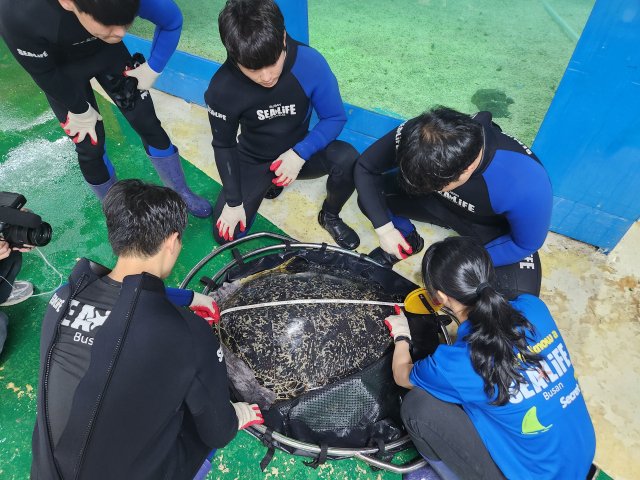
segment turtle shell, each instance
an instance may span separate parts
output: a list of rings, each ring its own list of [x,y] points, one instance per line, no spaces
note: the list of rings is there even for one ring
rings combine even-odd
[[[322,387],[360,371],[380,359],[391,346],[391,337],[383,321],[388,316],[394,314],[393,306],[336,303],[263,306],[256,308],[225,313],[231,307],[295,300],[315,299],[365,300],[395,303],[404,301],[401,296],[386,293],[378,283],[343,269],[310,263],[300,258],[294,258],[279,267],[242,279],[240,288],[220,305],[221,319],[216,325],[217,335],[221,342],[249,366],[260,384],[276,393],[278,400],[291,399],[307,391]]]

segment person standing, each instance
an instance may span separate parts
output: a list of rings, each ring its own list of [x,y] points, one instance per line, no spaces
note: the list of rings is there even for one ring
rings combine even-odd
[[[90,81],[93,76],[119,107],[124,117],[140,136],[146,152],[164,184],[178,192],[187,202],[191,214],[203,219],[211,215],[212,209],[208,201],[192,192],[187,186],[178,151],[169,138],[156,115],[149,91],[166,65],[177,46],[182,28],[182,15],[174,0],[0,0],[0,34],[16,59],[45,93],[49,103],[64,130],[76,145],[80,168],[87,183],[101,202],[108,190],[117,180],[115,169],[108,156],[105,145],[105,130]],[[142,64],[135,63],[122,40],[137,15],[156,24],[150,59]],[[138,84],[132,88],[126,77]]]

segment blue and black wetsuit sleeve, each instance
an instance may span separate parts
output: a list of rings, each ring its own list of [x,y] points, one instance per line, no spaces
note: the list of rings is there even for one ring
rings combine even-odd
[[[182,306],[189,306],[193,300],[194,292],[191,290],[169,287],[165,287],[166,294],[170,301],[177,305]]]
[[[354,170],[354,178],[359,201],[363,208],[365,214],[373,224],[374,228],[378,228],[390,222],[383,179],[383,173],[395,168],[396,150],[396,128],[382,137],[364,151],[357,161]]]
[[[296,62],[292,69],[293,74],[300,84],[309,99],[319,118],[319,121],[307,136],[300,142],[294,146],[294,150],[305,160],[309,159],[313,154],[323,149],[338,137],[347,121],[347,115],[340,94],[337,80],[323,56],[315,50],[307,46],[301,45],[298,48]]]
[[[242,202],[241,181],[238,157],[237,140],[239,121],[242,110],[240,103],[229,98],[229,93],[235,91],[232,84],[234,78],[225,69],[224,64],[213,77],[209,87],[205,94],[205,101],[212,133],[212,144],[214,151],[216,165],[220,176],[226,203],[231,207],[239,206]]]
[[[521,154],[505,151],[499,151],[493,161],[495,163],[498,155],[505,156],[505,168],[490,168],[483,175],[487,184],[493,210],[499,214],[504,214],[511,228],[511,232],[485,245],[496,267],[511,264],[520,261],[536,252],[544,243],[550,227],[553,199],[551,183],[543,166]]]
[[[138,15],[142,18],[148,20],[156,25],[151,50],[150,56],[147,61],[152,70],[159,73],[163,70],[177,47],[180,39],[183,21],[182,13],[176,3],[172,0],[140,0],[140,9]]]

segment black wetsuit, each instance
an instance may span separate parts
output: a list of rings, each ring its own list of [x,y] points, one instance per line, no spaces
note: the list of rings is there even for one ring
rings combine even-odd
[[[398,187],[396,167],[396,146],[403,128],[416,120],[410,120],[385,135],[365,151],[357,162],[354,173],[358,194],[358,205],[376,228],[391,222],[398,223],[394,217],[408,218],[450,228],[462,235],[476,237],[483,243],[491,255],[504,291],[512,298],[522,293],[539,294],[541,275],[537,250],[542,246],[549,230],[552,206],[552,193],[550,181],[544,167],[529,148],[514,138],[502,132],[499,126],[493,123],[490,112],[480,112],[473,117],[483,127],[484,149],[481,163],[466,183],[450,192],[438,192],[426,195],[409,195]]]
[[[50,300],[42,326],[36,424],[32,442],[33,452],[31,479],[76,479],[80,480],[147,479],[192,480],[212,449],[222,448],[234,438],[238,430],[238,419],[230,402],[226,367],[221,347],[211,328],[203,319],[171,302],[160,279],[150,274],[126,276],[121,288],[113,280],[106,284],[101,278],[110,271],[83,258],[73,269],[68,283],[56,292]]]
[[[0,34],[16,59],[44,92],[56,116],[61,123],[66,122],[68,112],[79,114],[86,112],[89,104],[98,111],[98,107],[90,81],[93,76],[113,99],[114,92],[108,76],[121,75],[131,57],[124,43],[109,44],[91,35],[80,23],[74,13],[63,9],[58,0],[0,0]],[[180,11],[172,0],[142,0],[139,15],[156,23],[158,27],[149,64],[155,71],[161,71],[177,44],[182,23]],[[126,119],[140,136],[148,153],[150,147],[162,151],[168,149],[171,143],[155,113],[152,99],[148,92],[137,91],[133,110],[120,110]],[[76,147],[81,170],[88,183],[98,185],[107,182],[113,173],[113,167],[106,154],[105,147],[105,132],[103,122],[98,121],[96,125],[98,144],[93,145],[88,135]]]
[[[297,179],[311,179],[327,175],[327,196],[322,209],[336,216],[355,189],[353,178],[353,167],[359,154],[350,144],[336,140],[347,120],[336,79],[326,61],[316,50],[287,37],[286,57],[281,75],[275,86],[267,88],[254,82],[243,74],[229,58],[214,75],[205,96],[212,132],[215,157],[223,188],[215,208],[214,219],[219,218],[225,203],[232,207],[244,204],[247,221],[251,223],[275,176],[270,169],[271,163],[291,147],[305,162]],[[309,124],[313,108],[320,118],[319,123],[309,132]],[[219,244],[225,242],[214,227],[214,235]],[[242,131],[238,137],[238,126]]]

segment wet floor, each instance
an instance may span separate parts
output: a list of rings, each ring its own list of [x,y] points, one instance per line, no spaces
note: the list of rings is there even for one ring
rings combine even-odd
[[[596,430],[598,443],[596,461],[617,480],[640,478],[640,417],[637,413],[640,387],[640,306],[640,226],[635,225],[615,250],[607,257],[589,246],[551,233],[541,253],[543,268],[542,297],[549,306],[567,342]],[[83,255],[111,267],[115,261],[106,241],[106,230],[99,204],[81,178],[72,145],[50,113],[44,96],[17,64],[0,42],[0,185],[2,190],[19,191],[27,196],[28,206],[54,226],[54,240],[41,251],[66,278],[77,259]],[[0,357],[0,478],[28,478],[31,459],[30,438],[35,419],[40,327],[48,296],[44,295],[2,310],[10,317],[9,338]],[[260,443],[242,431],[233,443],[216,455],[210,479],[284,478],[399,479],[398,475],[376,472],[357,460],[331,462],[314,471],[304,466],[301,458],[278,453],[265,473],[257,466],[267,450]],[[153,95],[160,119],[183,156],[187,178],[196,192],[214,200],[220,188],[210,143],[210,133],[205,109],[154,90]],[[316,217],[324,192],[324,181],[297,181],[276,200],[264,203],[254,229],[284,232],[301,240],[330,243],[330,237],[318,226]],[[135,133],[110,103],[98,97],[108,137],[107,148],[120,178],[138,177],[158,182]],[[190,218],[180,262],[166,284],[176,287],[196,262],[213,249],[212,221]],[[38,294],[57,288],[61,278],[35,252],[24,256],[24,266],[19,278],[34,282]],[[375,233],[355,205],[355,196],[345,208],[344,218],[362,235],[360,251],[367,252],[376,246]],[[429,244],[453,233],[447,230],[422,224],[418,228]],[[416,281],[419,270],[419,259],[411,258],[395,267],[404,275]],[[201,273],[210,275],[231,258],[226,256]],[[412,452],[399,460],[410,461]]]

